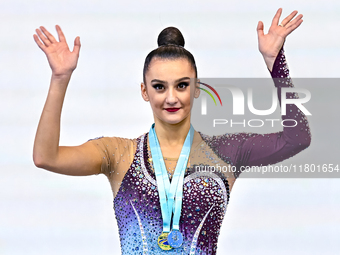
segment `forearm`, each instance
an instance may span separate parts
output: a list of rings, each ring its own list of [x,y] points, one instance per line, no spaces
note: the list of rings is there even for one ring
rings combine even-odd
[[[282,120],[286,121],[283,130],[283,136],[288,143],[292,145],[298,146],[304,148],[308,147],[311,141],[311,137],[309,125],[307,118],[303,112],[294,104],[287,104],[286,106],[286,114],[282,116]],[[281,108],[281,88],[294,88],[290,75],[283,47],[282,47],[273,65],[273,70],[272,68],[271,75],[278,92],[278,99]],[[299,97],[297,93],[290,93],[286,93],[286,98],[292,99],[294,98],[298,99]]]
[[[276,68],[280,63],[277,61],[283,53],[283,46],[285,45],[282,45],[279,51],[275,56],[271,55],[267,55],[263,53],[262,54],[264,60],[266,64],[267,68],[270,72],[271,73],[273,72],[274,64],[275,62],[276,64]],[[278,69],[277,67],[276,69]]]
[[[71,74],[61,76],[56,76],[52,75],[50,86],[47,97],[41,116],[38,126],[35,139],[33,153],[33,159],[36,166],[47,169],[53,165],[56,161],[58,157],[59,146],[60,128],[60,121],[62,108],[67,86],[71,77]]]
[[[275,57],[273,58],[274,57],[269,57],[263,56],[264,59],[267,67],[270,72],[272,72],[273,66],[275,61]]]

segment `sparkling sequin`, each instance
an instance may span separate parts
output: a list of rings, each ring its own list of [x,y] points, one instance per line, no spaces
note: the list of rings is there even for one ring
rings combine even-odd
[[[143,255],[146,254],[148,254],[148,247],[146,237],[144,231],[143,226],[137,211],[133,205],[132,201],[130,199],[130,202],[136,215],[138,221],[141,234],[143,245]],[[132,234],[136,237],[137,236],[136,233],[134,233]],[[137,247],[137,251],[139,248],[140,247]]]
[[[147,250],[150,254],[161,254],[162,252],[157,243],[157,239],[162,231],[162,224],[158,193],[157,193],[154,173],[150,169],[146,162],[148,162],[146,155],[146,136],[139,137],[137,151],[141,152],[136,154],[134,162],[131,166],[124,179],[120,190],[114,200],[114,206],[120,235],[122,254],[138,254]],[[195,172],[191,174],[188,172],[184,180],[184,186],[194,192],[194,201],[190,201],[190,191],[183,192],[182,215],[188,215],[180,218],[180,230],[183,235],[184,240],[181,247],[166,252],[170,254],[187,254],[195,252],[197,247],[202,254],[208,254],[205,248],[200,244],[199,233],[202,227],[206,234],[211,236],[211,246],[217,242],[217,234],[221,225],[229,197],[228,190],[222,180],[216,174],[209,172]],[[216,207],[213,208],[211,202],[204,202],[208,199],[212,200],[212,197],[217,197],[224,208]],[[207,192],[214,187],[213,183],[225,190],[225,193],[221,192],[221,194]],[[214,209],[214,213],[218,215],[218,220],[211,219],[205,223],[203,227],[203,219],[209,219],[209,211]],[[134,175],[136,168],[132,167],[134,163],[135,167],[137,159],[140,161],[141,169],[140,173]],[[144,241],[140,236],[133,235],[133,233],[142,233],[142,228],[147,237]],[[131,194],[131,208],[125,202]],[[200,190],[206,191],[202,194],[196,192]],[[153,193],[147,193],[152,190],[156,191]],[[139,178],[142,172],[144,177]],[[125,210],[118,210],[120,207]],[[142,200],[145,196],[146,200]],[[202,217],[206,214],[206,218]],[[137,246],[138,242],[141,246]],[[149,196],[146,199],[145,195]]]
[[[311,139],[311,134],[306,116],[293,105],[287,105],[287,115],[281,118],[295,119],[298,123],[296,128],[286,128],[281,132],[266,134],[246,133],[242,132],[217,136],[209,136],[198,132],[202,140],[194,150],[189,160],[190,164],[185,173],[184,179],[182,211],[180,222],[180,230],[184,238],[182,247],[165,252],[169,254],[216,254],[218,238],[229,200],[230,196],[230,191],[235,180],[241,174],[240,165],[274,164],[290,157],[308,147]],[[121,249],[122,255],[133,254],[165,254],[157,245],[158,236],[162,233],[162,219],[156,180],[153,169],[153,163],[148,151],[147,140],[148,134],[146,133],[135,139],[135,152],[130,159],[119,149],[124,148],[129,156],[132,151],[124,140],[116,139],[112,146],[108,146],[110,139],[103,137],[91,140],[98,148],[102,156],[102,163],[101,172],[107,176],[113,189],[118,191],[114,196],[114,208],[119,230]],[[276,59],[271,73],[276,87],[293,87],[282,48]],[[209,167],[215,164],[225,167],[235,167],[236,171],[217,171]],[[129,168],[123,172],[117,167],[123,162],[130,162]],[[297,93],[287,93],[287,98],[298,98]],[[176,161],[168,163],[167,168],[175,169]],[[115,179],[118,175],[122,177],[119,182]],[[264,149],[266,153],[266,158],[262,153]],[[269,150],[273,154],[267,154]],[[261,162],[255,161],[260,158]]]

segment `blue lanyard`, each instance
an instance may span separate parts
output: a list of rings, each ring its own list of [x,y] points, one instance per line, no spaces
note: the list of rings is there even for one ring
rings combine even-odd
[[[181,212],[184,175],[187,164],[194,135],[194,129],[192,125],[190,125],[190,129],[187,135],[178,161],[175,170],[171,183],[170,183],[157,136],[154,130],[155,123],[153,123],[150,129],[149,134],[149,140],[151,151],[155,172],[160,200],[161,209],[163,221],[163,232],[170,232],[170,225],[172,213],[174,213],[172,229],[179,230],[179,221]]]

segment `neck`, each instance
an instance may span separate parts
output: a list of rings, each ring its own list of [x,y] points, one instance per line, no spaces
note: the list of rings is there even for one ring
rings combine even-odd
[[[180,145],[181,147],[184,143],[187,135],[190,129],[190,118],[187,118],[180,122],[176,124],[172,124],[166,123],[156,118],[155,119],[155,131],[157,135],[161,147],[166,146],[166,147],[170,146],[171,147]]]

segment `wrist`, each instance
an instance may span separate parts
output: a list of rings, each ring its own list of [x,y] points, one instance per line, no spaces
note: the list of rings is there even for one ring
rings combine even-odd
[[[53,72],[52,70],[52,75],[51,79],[54,80],[69,80],[73,72],[74,71],[62,72],[64,73],[57,72]]]
[[[271,57],[263,56],[264,59],[266,64],[269,71],[272,72],[273,66],[275,62],[276,57]]]
[[[64,74],[58,74],[52,73],[52,75],[50,85],[50,92],[60,93],[64,94],[65,93],[69,83],[72,73]]]

